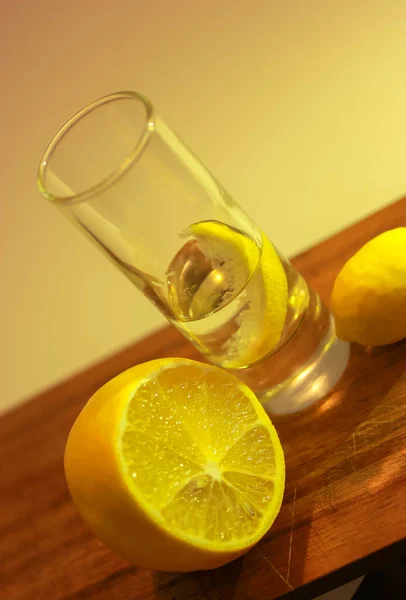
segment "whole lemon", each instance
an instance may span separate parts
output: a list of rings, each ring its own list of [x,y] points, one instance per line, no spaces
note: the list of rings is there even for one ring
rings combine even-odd
[[[372,346],[376,346],[394,343],[406,337],[406,227],[400,227],[385,232],[369,241],[344,265],[335,282],[331,299],[331,304],[336,323],[337,336],[343,340]]]

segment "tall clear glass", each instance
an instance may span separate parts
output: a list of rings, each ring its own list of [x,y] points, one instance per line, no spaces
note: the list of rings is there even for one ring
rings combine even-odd
[[[150,100],[137,92],[119,92],[100,99],[82,110],[66,123],[50,143],[41,161],[38,178],[40,191],[105,253],[152,303],[213,363],[232,371],[255,391],[269,412],[287,414],[307,407],[326,396],[342,374],[349,356],[349,346],[335,337],[333,320],[328,310],[286,259],[276,250],[257,226],[186,146],[156,114]]]

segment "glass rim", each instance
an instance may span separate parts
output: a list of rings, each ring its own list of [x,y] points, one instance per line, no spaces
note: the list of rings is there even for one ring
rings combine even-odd
[[[50,201],[56,204],[75,204],[79,202],[86,201],[94,195],[103,191],[109,187],[124,175],[133,163],[139,158],[148,142],[151,135],[155,129],[155,114],[153,105],[149,98],[138,92],[134,91],[119,91],[102,97],[87,105],[75,114],[58,130],[49,143],[43,155],[38,169],[37,178],[38,187],[41,193]],[[91,112],[105,104],[120,99],[133,99],[141,102],[146,110],[146,115],[144,127],[140,137],[133,148],[124,159],[119,166],[98,182],[80,192],[65,196],[57,196],[49,191],[45,183],[45,179],[49,160],[58,145],[64,137],[77,123]]]

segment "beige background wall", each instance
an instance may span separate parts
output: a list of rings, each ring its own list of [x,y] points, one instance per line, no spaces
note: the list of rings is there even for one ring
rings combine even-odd
[[[131,342],[164,323],[163,317],[36,192],[36,168],[43,149],[57,128],[79,108],[100,96],[119,89],[136,89],[149,94],[163,118],[179,133],[288,256],[406,193],[406,3],[402,0],[327,1],[323,0],[233,0],[194,2],[187,0],[114,1],[86,0],[2,0],[0,24],[1,64],[0,159],[2,194],[0,205],[1,346],[2,410]]]

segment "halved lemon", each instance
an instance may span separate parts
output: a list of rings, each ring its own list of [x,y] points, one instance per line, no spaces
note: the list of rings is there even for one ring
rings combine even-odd
[[[254,394],[236,378],[216,367],[184,359],[171,358],[155,360],[130,369],[103,386],[89,401],[77,419],[70,433],[65,454],[65,472],[71,494],[83,517],[95,534],[122,557],[138,566],[167,571],[187,571],[215,568],[245,553],[268,531],[280,509],[283,496],[285,473],[283,452],[275,429]]]

